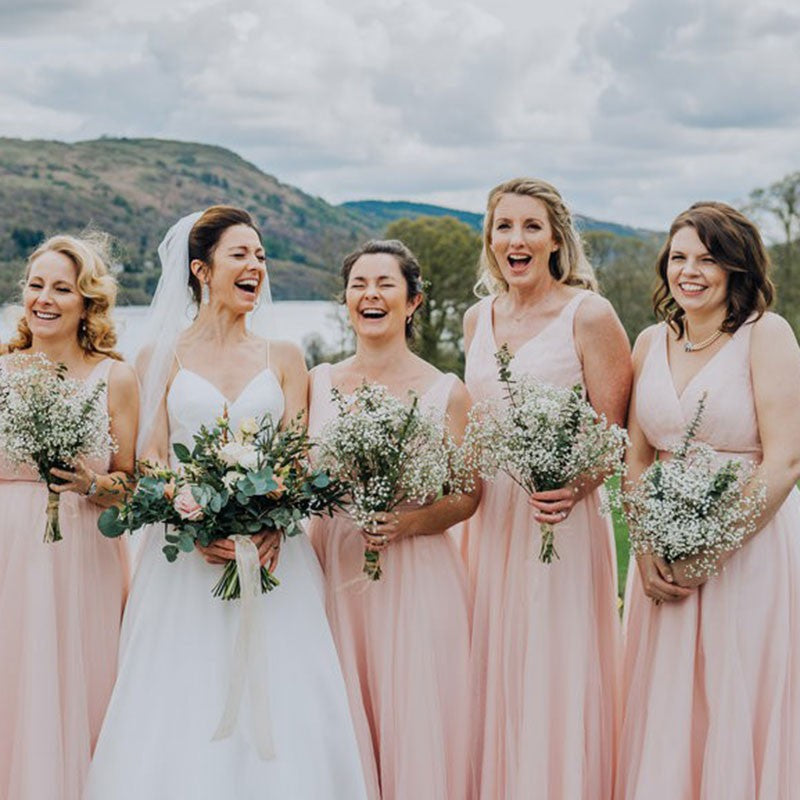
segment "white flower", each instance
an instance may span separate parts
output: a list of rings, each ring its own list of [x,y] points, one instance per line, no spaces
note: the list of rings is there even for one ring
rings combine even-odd
[[[251,445],[243,444],[235,441],[229,442],[221,447],[218,452],[220,459],[228,466],[239,466],[246,470],[252,470],[257,468],[258,464],[258,451]]]
[[[255,417],[247,417],[241,421],[235,437],[237,441],[244,444],[259,432],[259,426]]]
[[[222,477],[222,482],[225,487],[228,491],[232,491],[235,485],[241,476],[239,472],[233,471],[229,471]]]

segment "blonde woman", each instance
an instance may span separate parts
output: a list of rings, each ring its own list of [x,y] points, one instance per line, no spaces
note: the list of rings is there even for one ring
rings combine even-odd
[[[78,464],[72,472],[53,470],[65,482],[52,488],[62,493],[60,517],[64,541],[48,544],[41,541],[48,489],[33,473],[9,467],[0,451],[0,728],[0,796],[20,800],[79,800],[115,676],[121,612],[127,579],[127,566],[122,543],[103,538],[96,527],[100,509],[115,502],[114,483],[133,470],[138,408],[137,382],[132,369],[115,353],[116,337],[110,315],[117,289],[95,242],[68,236],[54,236],[39,247],[29,259],[24,280],[22,317],[7,350],[13,353],[40,353],[67,366],[67,375],[90,383],[105,380],[111,431],[118,449],[106,459]],[[0,358],[0,380],[8,361]]]
[[[482,501],[469,529],[469,557],[474,599],[472,678],[478,706],[476,717],[476,751],[481,797],[487,800],[541,797],[550,800],[604,800],[612,795],[618,692],[619,625],[616,608],[616,566],[611,522],[600,510],[598,482],[579,481],[565,489],[534,494],[531,498],[503,475],[485,485]],[[596,293],[596,282],[573,225],[571,215],[557,190],[545,181],[524,178],[505,182],[491,191],[486,212],[480,285],[488,295],[467,311],[464,319],[467,387],[475,401],[502,395],[494,354],[505,343],[514,355],[511,370],[560,386],[582,385],[592,405],[612,422],[623,424],[632,376],[628,340],[610,304]],[[554,524],[559,559],[548,565],[538,561],[538,527],[543,522]]]

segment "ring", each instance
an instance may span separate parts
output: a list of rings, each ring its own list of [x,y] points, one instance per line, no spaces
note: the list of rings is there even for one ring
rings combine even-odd
[[[561,519],[562,521],[567,518],[567,513],[566,511],[561,511],[560,513]]]
[[[379,538],[380,543],[384,545],[388,543],[388,536],[386,535],[381,535]]]

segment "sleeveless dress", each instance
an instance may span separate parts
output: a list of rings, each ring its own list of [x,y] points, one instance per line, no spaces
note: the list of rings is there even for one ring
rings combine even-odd
[[[324,610],[321,572],[309,540],[303,534],[283,541],[277,573],[281,586],[258,598],[261,627],[253,634],[262,637],[266,659],[261,668],[268,691],[275,758],[261,759],[252,740],[253,721],[246,689],[235,728],[228,738],[212,741],[222,714],[232,668],[234,644],[240,620],[241,600],[222,601],[210,593],[223,567],[209,564],[197,553],[181,553],[176,562],[169,564],[162,553],[163,533],[160,527],[136,534],[145,536],[123,623],[119,673],[90,772],[86,800],[221,800],[362,800],[367,797],[344,684]],[[192,435],[202,424],[213,425],[227,403],[232,427],[247,417],[259,417],[268,412],[279,420],[285,408],[280,384],[268,368],[256,375],[232,404],[203,377],[181,367],[174,378],[167,397],[170,441],[193,445]]]
[[[620,745],[617,797],[621,800],[675,800],[788,800],[800,796],[800,508],[800,495],[795,487],[768,524],[730,558],[723,571],[682,601],[655,606],[644,594],[637,568],[631,564],[626,598],[624,684],[625,712]],[[677,396],[667,360],[667,326],[656,330],[637,385],[637,418],[650,444],[664,451],[679,441],[704,391],[708,400],[697,437],[718,451],[721,459],[736,457],[759,462],[761,451],[750,371],[751,324],[744,324]]]
[[[473,690],[477,698],[475,743],[480,774],[480,797],[484,800],[528,800],[605,800],[612,795],[618,708],[619,629],[615,549],[610,519],[600,511],[601,496],[598,490],[576,503],[566,521],[555,525],[555,546],[561,558],[548,565],[538,561],[540,534],[525,492],[502,473],[493,481],[486,481],[480,507],[468,524],[469,564],[474,593],[472,670]],[[563,388],[584,383],[582,367],[575,348],[572,323],[578,306],[589,293],[582,290],[567,302],[559,316],[517,350],[511,370]],[[501,343],[495,341],[492,318],[493,296],[479,302],[477,326],[466,360],[466,384],[475,402],[503,396],[494,356]]]
[[[453,540],[447,535],[417,535],[393,544],[381,552],[382,576],[377,583],[362,577],[364,540],[348,516],[339,513],[333,518],[312,518],[309,532],[325,572],[327,610],[345,676],[371,800],[466,800],[472,797],[469,755],[470,694],[468,681],[469,627],[466,582],[463,565]],[[321,364],[312,371],[309,427],[313,437],[337,414],[331,398],[331,364]],[[421,410],[444,415],[455,375],[441,375],[420,399]]]
[[[0,455],[0,797],[10,800],[79,800],[116,674],[118,640],[128,572],[123,543],[103,538],[96,525],[101,509],[73,491],[61,494],[59,514],[63,541],[43,543],[48,491],[36,472],[12,467]],[[96,365],[86,383],[106,380],[113,362],[107,358]],[[107,473],[110,460],[96,459],[89,464],[96,472]]]

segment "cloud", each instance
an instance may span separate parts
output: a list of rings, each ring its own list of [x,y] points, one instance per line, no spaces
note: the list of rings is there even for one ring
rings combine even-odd
[[[557,4],[531,4],[526,0],[498,0],[490,6],[475,0],[309,0],[267,4],[251,0],[144,0],[103,4],[98,0],[32,1],[19,11],[0,10],[0,135],[73,139],[110,135],[170,137],[226,145],[285,181],[333,201],[365,197],[412,198],[481,210],[488,187],[514,174],[538,174],[555,182],[579,212],[662,229],[675,210],[699,196],[735,199],[797,167],[793,132],[800,116],[800,96],[792,85],[800,67],[800,17],[789,0],[758,5],[740,0],[676,1],[669,5],[656,0],[562,0]]]

